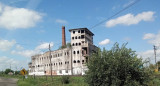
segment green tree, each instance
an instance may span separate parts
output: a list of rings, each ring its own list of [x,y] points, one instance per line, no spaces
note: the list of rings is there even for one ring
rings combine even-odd
[[[136,86],[147,85],[147,83],[150,79],[150,74],[149,70],[143,67],[143,64],[142,59],[138,58],[134,51],[131,49],[126,48],[126,44],[123,44],[120,48],[118,43],[115,43],[111,50],[107,51],[104,48],[101,52],[101,49],[98,49],[96,54],[95,52],[90,58],[91,58],[88,64],[88,69],[89,69],[86,74],[86,79],[87,83],[91,86]]]
[[[5,72],[5,74],[8,74],[10,72],[14,73],[12,72],[14,71],[10,69],[6,69]]]
[[[19,75],[20,73],[20,71],[15,71],[15,75]]]

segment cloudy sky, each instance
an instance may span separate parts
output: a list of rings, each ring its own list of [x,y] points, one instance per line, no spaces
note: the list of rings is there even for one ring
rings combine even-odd
[[[111,49],[111,48],[115,42],[118,42],[120,45],[124,43],[128,43],[127,47],[132,49],[136,51],[138,55],[143,57],[145,59],[149,57],[152,63],[154,63],[154,58],[153,45],[157,45],[157,55],[159,61],[160,53],[159,49],[160,45],[160,9],[159,0],[141,0],[137,3],[131,7],[101,24],[93,28],[92,27],[98,23],[105,20],[109,18],[121,10],[127,7],[135,2],[137,0],[98,0],[100,1],[94,0],[35,0],[0,0],[0,70],[3,70],[11,66],[13,70],[18,70],[22,68],[27,68],[27,64],[31,61],[30,56],[35,54],[42,53],[47,51],[48,45],[50,43],[52,47],[52,50],[56,50],[61,44],[61,28],[63,24],[66,28],[66,38],[67,42],[70,42],[70,36],[69,29],[86,27],[92,31],[95,34],[94,39],[94,44],[101,48],[105,47],[107,49]]]

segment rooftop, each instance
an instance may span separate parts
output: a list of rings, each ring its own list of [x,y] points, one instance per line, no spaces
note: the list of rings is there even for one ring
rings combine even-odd
[[[85,30],[86,31],[93,36],[94,34],[87,28],[76,28],[74,29],[69,29],[70,33],[72,30]]]

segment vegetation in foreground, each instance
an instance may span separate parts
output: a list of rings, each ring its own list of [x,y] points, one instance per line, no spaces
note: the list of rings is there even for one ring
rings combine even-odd
[[[153,71],[148,68],[149,67],[144,67],[144,63],[141,58],[138,58],[136,52],[131,49],[126,48],[126,44],[124,44],[120,47],[118,43],[115,43],[111,50],[107,50],[103,49],[104,50],[98,49],[97,53],[95,53],[92,55],[90,60],[87,66],[88,66],[89,69],[86,76],[86,82],[91,86],[155,86],[160,85],[159,83],[154,83],[158,81],[160,81],[156,79],[153,74]]]
[[[73,77],[69,76],[62,76],[64,77],[60,76],[56,76],[53,78],[53,82],[52,82],[50,77],[47,77],[47,81],[45,76],[41,77],[37,77],[34,79],[33,77],[29,77],[23,81],[21,78],[18,82],[17,81],[18,86],[88,86],[87,82],[86,84],[83,77],[81,76],[71,76]]]

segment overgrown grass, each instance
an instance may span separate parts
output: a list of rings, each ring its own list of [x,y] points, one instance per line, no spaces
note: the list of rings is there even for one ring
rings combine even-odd
[[[69,80],[70,79],[68,84],[64,84],[61,82],[62,76],[54,76],[53,78],[53,82],[51,81],[51,77],[47,77],[47,81],[45,76],[41,77],[37,77],[34,79],[33,77],[29,76],[28,78],[23,81],[23,79],[19,79],[18,83],[17,81],[18,86],[88,86],[88,85],[86,82],[85,84],[84,77],[80,76],[69,76]]]
[[[49,76],[47,76],[47,81],[45,76],[37,77],[35,77],[35,80],[33,76],[28,76],[28,78],[23,80],[23,76],[21,75],[1,75],[0,73],[0,77],[12,78],[16,78],[19,79],[17,83],[18,86],[89,86],[85,81],[84,77],[82,76],[69,76],[69,82],[68,84],[64,84],[61,82],[62,78],[62,76],[54,76],[53,78],[53,82],[51,81],[51,77]],[[158,73],[154,73],[153,76],[153,80],[152,80],[149,82],[148,83],[149,86],[160,86],[160,72]]]

